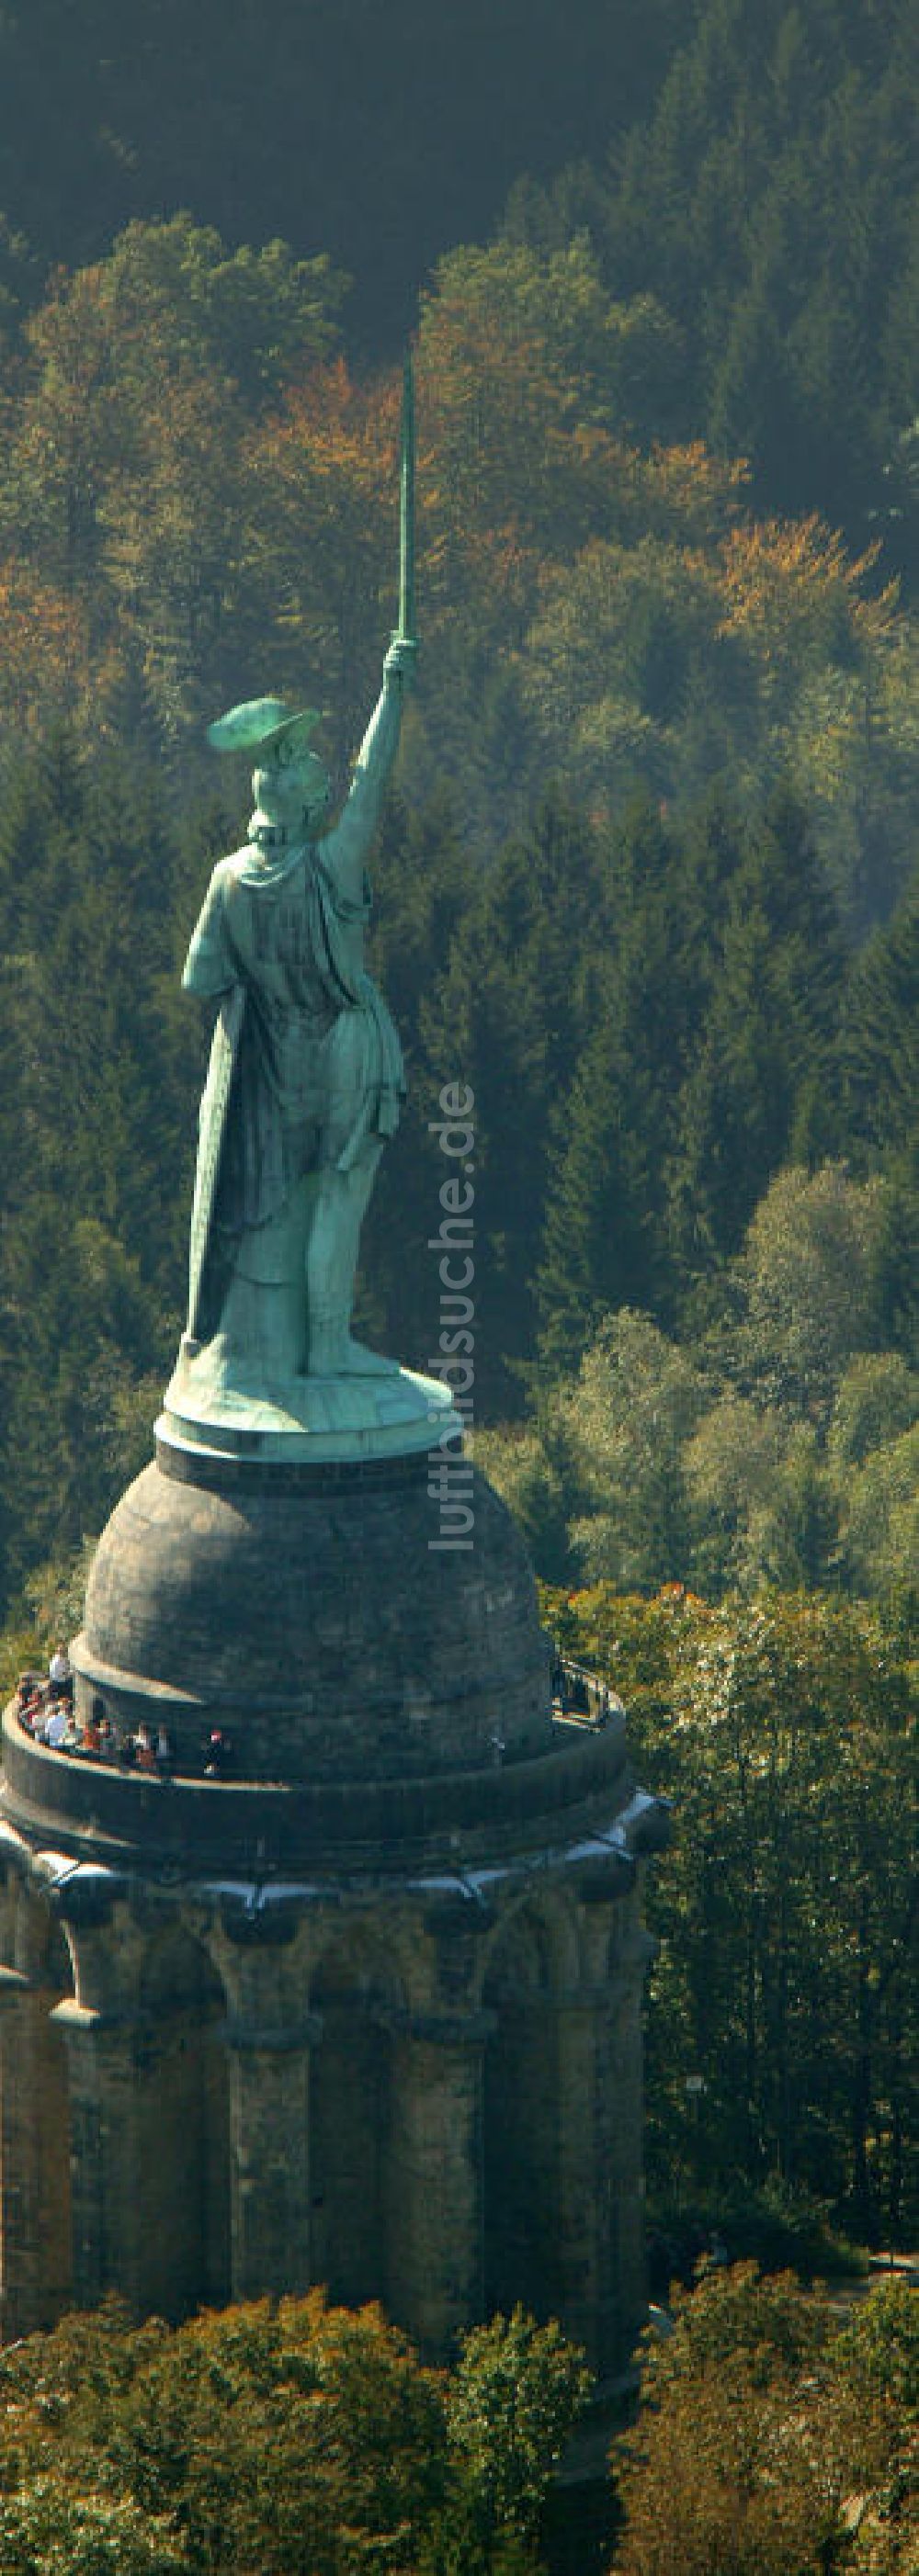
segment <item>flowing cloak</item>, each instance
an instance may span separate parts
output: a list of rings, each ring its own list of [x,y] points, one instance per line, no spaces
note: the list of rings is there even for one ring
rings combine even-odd
[[[369,886],[358,901],[345,896],[319,846],[308,844],[272,864],[246,848],[217,864],[182,972],[184,989],[220,1002],[201,1107],[190,1247],[189,1336],[200,1336],[211,1301],[209,1273],[224,1266],[234,1238],[266,1225],[283,1210],[298,1169],[304,1129],[322,1120],[321,1080],[316,1071],[323,1043],[343,1013],[350,1015],[353,1115],[335,1156],[335,1168],[349,1171],[369,1137],[387,1138],[396,1130],[405,1086],[401,1048],[391,1016],[370,977],[352,964],[348,935],[370,912]]]

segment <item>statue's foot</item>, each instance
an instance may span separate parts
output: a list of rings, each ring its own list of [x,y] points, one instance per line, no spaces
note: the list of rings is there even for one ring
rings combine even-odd
[[[309,1372],[310,1377],[371,1376],[398,1374],[399,1362],[373,1352],[347,1335],[334,1337],[334,1341],[326,1341],[320,1334],[311,1350]]]
[[[349,1336],[346,1347],[345,1368],[347,1374],[369,1376],[398,1374],[399,1363],[389,1357],[375,1353]]]

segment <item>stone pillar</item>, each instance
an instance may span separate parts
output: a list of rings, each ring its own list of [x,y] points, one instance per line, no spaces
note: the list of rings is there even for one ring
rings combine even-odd
[[[644,2163],[643,1986],[657,1944],[637,1918],[624,1935],[612,1984],[614,2070],[616,2107],[613,2168],[617,2215],[617,2299],[625,2337],[631,2346],[646,2316],[647,2294],[645,2243]]]
[[[145,2223],[142,2174],[138,2152],[136,2044],[140,2018],[134,2013],[103,2010],[67,1999],[49,2016],[65,2041],[69,2061],[71,2201],[73,2260],[73,2303],[78,2308],[93,2308],[109,2289],[118,2291],[134,2309],[139,2305],[139,2239]]]
[[[458,2334],[481,2317],[483,2304],[482,2079],[484,2044],[494,2026],[493,2014],[434,2013],[392,2017],[390,2024],[393,2054],[386,2190],[389,2307],[394,2318],[412,2334],[427,2359],[444,2360],[452,2354]]]
[[[559,2314],[562,2292],[558,2237],[560,2095],[558,2053],[558,2012],[554,1994],[545,1986],[530,1986],[505,1974],[495,1999],[498,2028],[485,2057],[485,2301],[488,2312],[508,2312],[518,2300],[542,2319]]]
[[[28,1978],[9,1966],[0,1970],[0,2339],[4,2344],[31,2330],[35,2322],[38,2243],[36,2172],[34,2150],[32,2089],[28,2080],[27,2037],[31,1992]]]
[[[586,1985],[558,1999],[559,2137],[559,2230],[560,2316],[567,2332],[585,2347],[591,2366],[604,2376],[626,2368],[645,2311],[643,2223],[641,1989],[648,1948],[639,1932],[634,1954],[622,1955],[616,1973],[602,1985]]]
[[[309,2148],[309,2075],[311,2047],[321,2039],[321,2016],[313,2015],[276,2027],[234,2020],[227,2023],[224,2034],[230,2062],[231,2294],[234,2301],[305,2291],[311,2284]]]
[[[592,2368],[609,2368],[609,2349],[616,2328],[613,2314],[616,2228],[613,2146],[615,2122],[610,1993],[606,1988],[587,1992],[579,1990],[557,2001],[559,2099],[558,2275],[560,2286],[560,2319],[569,2335],[584,2346]]]
[[[34,2041],[37,1998],[28,1978],[9,1966],[0,1970],[0,2341],[7,2343],[49,2322],[46,2310],[45,2248],[43,2241],[40,2181],[41,2161]]]

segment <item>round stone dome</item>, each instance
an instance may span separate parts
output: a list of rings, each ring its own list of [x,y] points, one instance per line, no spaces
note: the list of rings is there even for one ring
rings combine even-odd
[[[540,1629],[532,1572],[510,1513],[483,1477],[472,1471],[470,1546],[443,1545],[438,1498],[429,1493],[425,1454],[373,1462],[299,1466],[181,1456],[164,1448],[124,1495],[101,1538],[88,1584],[84,1629],[72,1648],[78,1707],[98,1691],[120,1722],[166,1722],[178,1767],[199,1765],[209,1729],[219,1726],[232,1744],[234,1778],[285,1783],[405,1778],[485,1767],[549,1749],[551,1732],[547,1645]]]

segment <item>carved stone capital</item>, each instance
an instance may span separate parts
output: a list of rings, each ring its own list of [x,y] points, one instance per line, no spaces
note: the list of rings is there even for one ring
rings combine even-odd
[[[85,2041],[126,2039],[150,2028],[151,2017],[148,2013],[128,2008],[103,2008],[79,2004],[75,1999],[67,1997],[55,2006],[49,2015],[50,2022],[56,2026],[67,2041]]]
[[[10,1966],[2,1966],[0,1970],[0,2009],[11,2009],[25,2000],[27,1996],[35,1990],[32,1980],[21,1972]]]

